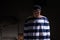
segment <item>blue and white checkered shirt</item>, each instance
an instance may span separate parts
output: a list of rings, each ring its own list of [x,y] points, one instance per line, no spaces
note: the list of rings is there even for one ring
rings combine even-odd
[[[50,40],[50,27],[49,22],[47,18],[48,17],[43,16],[39,18],[30,17],[25,21],[24,32],[24,40]]]

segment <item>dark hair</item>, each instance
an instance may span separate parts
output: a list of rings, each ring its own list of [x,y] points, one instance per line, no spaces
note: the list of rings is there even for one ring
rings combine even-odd
[[[41,10],[42,9],[41,6],[37,5],[34,5],[33,8],[33,10],[40,9]]]
[[[18,35],[23,36],[23,33],[19,33]]]

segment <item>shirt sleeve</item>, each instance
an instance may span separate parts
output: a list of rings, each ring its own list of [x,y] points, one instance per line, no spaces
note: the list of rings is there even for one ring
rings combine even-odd
[[[44,24],[46,27],[45,26],[46,29],[47,37],[50,38],[50,25],[49,21],[47,17],[45,17]]]
[[[28,21],[28,18],[27,18],[24,23],[24,37],[29,36],[28,35],[28,33],[27,32],[29,28],[26,26]],[[25,39],[26,38],[24,38],[24,39]]]

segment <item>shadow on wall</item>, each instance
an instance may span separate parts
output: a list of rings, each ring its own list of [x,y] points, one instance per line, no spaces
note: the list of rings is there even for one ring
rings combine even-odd
[[[15,40],[18,35],[18,19],[16,19],[16,17],[7,16],[3,16],[1,17],[0,18],[0,40]]]
[[[18,40],[14,37],[4,37],[3,40]]]
[[[0,16],[0,24],[3,24],[5,22],[6,23],[7,22],[11,24],[15,24],[19,22],[17,21],[19,21],[17,17],[11,16]]]

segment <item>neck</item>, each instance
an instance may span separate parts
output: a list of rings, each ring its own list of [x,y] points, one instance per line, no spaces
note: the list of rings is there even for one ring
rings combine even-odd
[[[42,16],[40,15],[36,16],[33,17],[37,18],[40,18]]]

